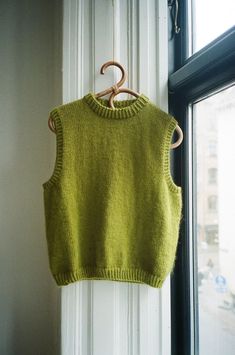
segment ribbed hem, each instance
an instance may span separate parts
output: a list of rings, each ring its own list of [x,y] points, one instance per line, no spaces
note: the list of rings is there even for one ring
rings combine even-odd
[[[163,164],[164,174],[166,178],[169,187],[171,191],[179,193],[181,193],[181,187],[175,184],[172,177],[171,172],[170,165],[171,145],[171,143],[174,131],[178,123],[174,117],[172,115],[170,122],[168,126],[166,135],[165,136],[163,150],[162,155],[163,153]]]
[[[121,281],[139,283],[143,283],[156,288],[161,288],[163,283],[165,279],[155,275],[149,273],[141,269],[131,268],[132,269],[114,268],[90,268],[86,267],[88,268],[83,268],[76,270],[57,274],[53,274],[54,279],[59,286],[67,285],[74,282],[81,280],[96,279],[104,280]]]
[[[108,118],[120,119],[129,117],[134,116],[150,102],[150,99],[145,95],[143,93],[138,97],[134,99],[120,100],[113,100],[113,105],[114,103],[115,108],[108,107],[108,99],[100,98],[96,98],[94,92],[90,92],[84,96],[83,99],[89,106],[90,108],[100,116]]]

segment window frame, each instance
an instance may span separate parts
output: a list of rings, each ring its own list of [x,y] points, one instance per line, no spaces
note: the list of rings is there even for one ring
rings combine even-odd
[[[191,14],[192,2],[187,0],[179,1],[178,23],[181,30],[169,40],[168,45],[169,50],[168,65],[169,70],[168,85],[169,112],[176,117],[184,133],[184,139],[180,147],[175,150],[173,160],[174,172],[174,178],[177,184],[182,186],[183,200],[183,218],[181,224],[179,240],[174,271],[171,280],[171,333],[172,355],[199,355],[198,303],[197,284],[197,259],[196,230],[196,199],[192,199],[196,194],[196,185],[193,179],[196,173],[195,155],[193,129],[194,124],[192,118],[192,104],[222,89],[235,83],[235,40],[235,25],[231,28],[200,50],[191,55]],[[168,24],[169,22],[169,39],[172,32],[171,15],[169,10]]]

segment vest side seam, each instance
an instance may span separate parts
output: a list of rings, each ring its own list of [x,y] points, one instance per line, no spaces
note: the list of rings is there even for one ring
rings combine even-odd
[[[170,162],[171,156],[171,143],[174,131],[177,124],[177,121],[173,118],[175,117],[169,116],[171,117],[171,119],[167,128],[167,132],[164,138],[163,146],[163,150],[162,155],[163,153],[163,166],[164,174],[166,178],[168,185],[169,188],[172,192],[181,193],[182,188],[175,183],[171,174]]]
[[[48,189],[56,183],[59,179],[61,174],[62,166],[63,146],[63,130],[59,112],[57,108],[55,108],[49,113],[52,118],[55,124],[56,134],[56,159],[55,159],[53,171],[49,179],[42,184],[43,188],[46,190]]]

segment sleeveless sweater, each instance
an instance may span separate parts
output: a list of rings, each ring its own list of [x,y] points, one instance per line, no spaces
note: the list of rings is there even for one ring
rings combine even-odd
[[[50,113],[56,128],[56,157],[52,174],[48,180],[42,184],[45,216],[45,227],[50,271],[57,285],[61,286],[84,279],[98,279],[141,283],[160,288],[169,273],[173,272],[175,263],[182,209],[182,194],[181,187],[176,185],[171,175],[170,166],[171,141],[177,120],[154,104],[146,95],[142,94],[137,98],[126,100],[114,100],[114,109],[109,107],[107,99],[95,97],[95,93],[89,92],[79,99],[53,108]]]

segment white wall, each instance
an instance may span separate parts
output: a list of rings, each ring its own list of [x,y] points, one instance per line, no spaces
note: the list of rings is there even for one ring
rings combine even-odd
[[[60,1],[54,0],[29,1],[5,0],[0,2],[0,118],[0,281],[0,355],[48,355],[59,354],[59,324],[60,294],[50,274],[47,253],[44,225],[43,196],[42,183],[50,176],[54,162],[55,150],[55,136],[49,129],[47,125],[48,112],[55,105],[61,102],[61,90],[62,86],[61,73],[61,34],[62,22],[61,11],[62,5]]]

